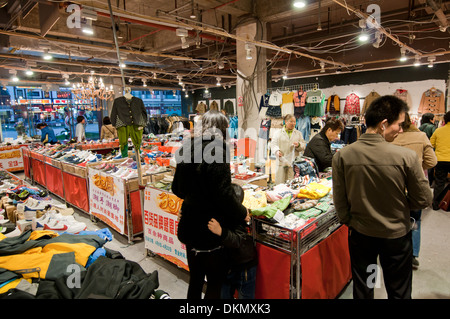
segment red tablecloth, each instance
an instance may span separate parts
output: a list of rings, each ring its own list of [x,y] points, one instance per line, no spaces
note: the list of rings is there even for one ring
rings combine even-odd
[[[61,197],[64,197],[64,189],[63,187],[61,169],[47,164],[46,167],[46,186],[49,191]]]
[[[305,253],[300,257],[301,269],[301,299],[335,299],[342,290],[351,279],[351,269],[349,252],[348,247],[348,231],[346,226],[342,226],[324,240]],[[258,261],[255,297],[259,299],[288,299],[290,296],[290,254],[280,251],[262,244],[257,243]]]
[[[65,189],[65,197],[66,201],[75,206],[81,209],[86,212],[89,212],[89,198],[86,178],[79,177],[68,173],[63,171],[63,178]]]

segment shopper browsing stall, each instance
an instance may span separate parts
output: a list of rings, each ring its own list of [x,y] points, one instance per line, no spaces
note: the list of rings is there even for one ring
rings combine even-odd
[[[284,124],[281,130],[275,133],[272,139],[271,146],[272,153],[277,157],[277,168],[275,182],[279,184],[283,183],[287,180],[292,179],[294,175],[292,164],[294,160],[305,148],[306,144],[300,131],[295,129],[296,121],[295,116],[291,114],[288,114],[283,118]]]
[[[408,113],[405,113],[405,120],[402,125],[402,130],[394,140],[393,144],[406,147],[416,152],[424,170],[434,167],[437,163],[437,158],[430,142],[426,134],[422,132],[412,123]],[[417,259],[419,255],[420,247],[421,221],[422,209],[411,210],[411,216],[414,220],[414,227],[412,232],[413,252],[413,267],[419,267],[419,262]]]
[[[249,234],[247,230],[248,226],[246,222],[250,222],[250,217],[248,214],[246,218],[235,231],[222,227],[217,220],[211,219],[208,224],[209,230],[220,237],[228,257],[228,265],[229,267],[225,281],[222,287],[222,299],[233,299],[235,290],[237,290],[239,299],[254,299],[255,295],[255,289],[257,262],[257,254],[255,245],[253,239]],[[243,202],[244,198],[244,191],[240,185],[232,184],[239,202]]]
[[[54,132],[52,128],[48,127],[49,126],[45,123],[40,123],[35,127],[40,130],[41,130],[41,141],[44,145],[48,143],[52,144],[52,145],[58,142]]]
[[[432,192],[422,171],[422,167],[414,151],[390,143],[402,130],[401,126],[408,108],[405,102],[393,96],[383,96],[374,101],[367,110],[365,116],[367,131],[355,142],[335,154],[332,161],[333,197],[335,208],[340,221],[349,227],[349,244],[353,281],[353,298],[374,298],[374,284],[369,284],[373,271],[368,271],[370,265],[377,265],[378,256],[383,270],[385,286],[389,298],[411,299],[412,285],[412,247],[410,209],[424,209],[432,203]]]
[[[317,165],[320,172],[322,172],[327,168],[332,167],[332,159],[333,155],[331,151],[331,143],[339,138],[339,134],[343,131],[344,127],[343,123],[339,120],[334,118],[330,118],[325,124],[320,133],[315,135],[308,143],[306,147],[304,152],[304,156],[309,157],[314,159]]]
[[[115,127],[113,126],[112,126],[110,118],[107,116],[106,115],[103,119],[103,124],[101,130],[100,140],[106,140],[117,139],[118,137],[117,131]]]
[[[445,184],[447,179],[448,173],[450,173],[450,111],[444,114],[444,119],[445,125],[437,129],[436,130],[431,137],[430,141],[435,150],[438,162],[435,168],[435,181],[433,201],[433,210],[438,210],[439,208],[440,197],[445,188]]]
[[[208,230],[208,222],[214,217],[224,228],[235,229],[240,225],[247,215],[247,210],[237,199],[231,184],[230,159],[230,151],[225,138],[228,125],[228,118],[218,111],[208,111],[202,117],[193,137],[185,140],[182,147],[176,153],[176,160],[177,166],[172,185],[172,190],[175,195],[184,200],[181,209],[182,214],[178,226],[178,239],[186,245],[187,258],[190,275],[188,294],[188,299],[201,299],[205,275],[207,279],[207,288],[204,298],[220,298],[222,284],[226,274],[225,259],[226,255],[223,249],[221,239]]]
[[[77,123],[76,127],[75,136],[78,142],[82,142],[86,140],[85,131],[85,120],[84,116],[78,116],[77,119]]]

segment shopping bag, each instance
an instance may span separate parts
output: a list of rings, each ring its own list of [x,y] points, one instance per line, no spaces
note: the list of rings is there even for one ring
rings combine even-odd
[[[448,186],[445,194],[439,205],[439,208],[445,211],[449,211],[450,209],[450,189]]]

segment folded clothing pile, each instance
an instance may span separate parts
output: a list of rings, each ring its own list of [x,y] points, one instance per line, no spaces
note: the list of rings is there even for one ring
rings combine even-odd
[[[264,207],[267,206],[267,201],[266,192],[262,191],[245,190],[244,192],[244,196],[243,205],[247,208],[251,210]]]

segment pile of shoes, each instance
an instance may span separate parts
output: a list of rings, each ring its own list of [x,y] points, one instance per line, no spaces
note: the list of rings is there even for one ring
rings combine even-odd
[[[51,198],[46,191],[45,191],[23,184],[1,193],[0,208],[0,232],[7,237],[14,237],[29,229],[35,230],[39,228],[57,231],[69,232],[74,234],[86,229],[86,223],[76,222],[73,216],[73,209],[68,207],[64,204],[58,202]],[[51,224],[49,217],[52,217]],[[41,223],[37,223],[38,219]]]
[[[138,177],[137,168],[137,163],[131,158],[129,158],[124,161],[120,163],[115,163],[105,162],[94,168],[101,171],[114,177],[118,177],[126,180]],[[167,168],[156,165],[149,165],[141,164],[141,169],[142,175],[148,175],[167,171]]]
[[[73,208],[64,209],[60,209],[52,207],[42,216],[36,219],[36,229],[51,230],[51,231],[71,233],[72,234],[76,234],[87,229],[87,225],[82,222],[76,221],[73,215]]]

